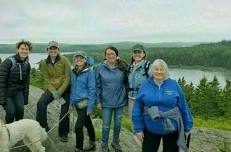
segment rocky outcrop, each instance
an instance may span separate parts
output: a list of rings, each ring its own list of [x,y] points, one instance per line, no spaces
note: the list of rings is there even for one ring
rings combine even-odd
[[[192,132],[191,142],[190,147],[190,152],[231,152],[231,131],[225,131],[213,129],[194,128]],[[49,124],[50,128],[54,128],[49,134],[49,138],[46,142],[45,145],[47,149],[46,152],[73,152],[75,147],[75,140],[74,125],[77,116],[75,112],[71,113],[70,116],[71,127],[71,131],[69,135],[69,141],[65,143],[59,141],[57,127],[54,127],[59,120],[60,108],[60,103],[54,100],[48,107],[48,116]],[[124,152],[141,152],[141,148],[134,136],[131,132],[124,128],[123,128],[121,132],[121,144]],[[42,92],[42,90],[32,86],[30,88],[30,93],[29,104],[25,108],[25,118],[35,119],[36,107],[37,102]],[[93,124],[99,137],[101,134],[102,121],[99,119],[93,119]],[[25,147],[16,149],[10,151],[14,152],[25,152],[30,151]],[[0,118],[4,118],[4,110],[0,106]],[[97,152],[100,152],[100,138],[97,142]],[[88,145],[88,138],[86,133],[84,145]],[[113,129],[110,134],[112,136]],[[20,142],[17,146],[22,144]],[[110,142],[111,140],[112,137],[110,137]],[[159,151],[161,151],[161,146]]]

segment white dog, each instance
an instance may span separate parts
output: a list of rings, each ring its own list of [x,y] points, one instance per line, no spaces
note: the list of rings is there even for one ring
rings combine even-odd
[[[10,124],[3,124],[0,119],[0,152],[9,152],[10,147],[14,146],[16,143],[22,140],[23,140],[24,144],[33,152],[45,152],[45,148],[42,144],[42,141],[45,141],[47,137],[47,135],[46,131],[42,128],[41,128],[39,123],[37,121],[29,119],[21,119],[23,120],[16,121]]]

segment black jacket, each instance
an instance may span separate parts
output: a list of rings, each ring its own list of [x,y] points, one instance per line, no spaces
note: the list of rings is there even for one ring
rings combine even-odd
[[[18,54],[15,55],[11,57],[15,60],[15,64],[14,65],[10,58],[10,57],[6,59],[0,65],[0,105],[4,105],[6,101],[6,97],[11,97],[16,95],[19,91],[23,91],[24,99],[24,103],[25,105],[28,104],[29,88],[30,68],[31,70],[30,65],[27,58],[25,61],[23,61],[21,60]]]

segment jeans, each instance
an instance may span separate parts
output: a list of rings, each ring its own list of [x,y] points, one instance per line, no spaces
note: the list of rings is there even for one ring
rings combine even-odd
[[[87,115],[87,110],[86,108],[82,109],[80,109],[76,108],[78,116],[75,126],[76,140],[76,148],[81,149],[82,151],[83,147],[84,136],[83,133],[83,127],[85,126],[87,129],[90,141],[96,142],[95,141],[95,133],[93,125],[91,119],[89,115]]]
[[[47,108],[48,104],[52,102],[54,99],[51,92],[47,90],[41,95],[41,96],[37,104],[37,108],[36,119],[40,124],[43,128],[44,128],[48,127],[47,118]],[[67,136],[67,135],[69,132],[69,115],[70,114],[66,115],[64,119],[59,123],[59,128],[58,130],[60,138],[62,136]],[[62,95],[62,96],[66,102],[66,103],[61,106],[61,111],[59,120],[60,119],[69,111],[69,103],[70,93],[70,89],[68,88]]]
[[[104,107],[103,110],[103,119],[102,136],[102,144],[107,145],[108,145],[109,136],[111,120],[112,116],[112,113],[114,113],[114,120],[113,137],[113,142],[118,143],[119,143],[119,136],[121,128],[121,123],[123,111],[123,107],[116,108],[112,108]]]
[[[10,97],[7,97],[6,100],[6,106],[5,104],[4,108],[6,112],[5,120],[7,124],[10,123],[14,122],[15,119],[16,121],[22,119],[24,115],[24,99],[23,92],[21,91],[19,92],[14,96]]]

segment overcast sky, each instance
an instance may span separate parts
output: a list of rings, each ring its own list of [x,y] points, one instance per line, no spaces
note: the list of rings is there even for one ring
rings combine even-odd
[[[22,38],[30,40],[33,42],[47,42],[51,40],[56,40],[60,42],[67,43],[85,44],[90,43],[101,43],[129,41],[148,42],[154,43],[159,42],[210,42],[219,41],[224,39],[231,40],[231,0],[0,0],[0,43],[14,43]]]

